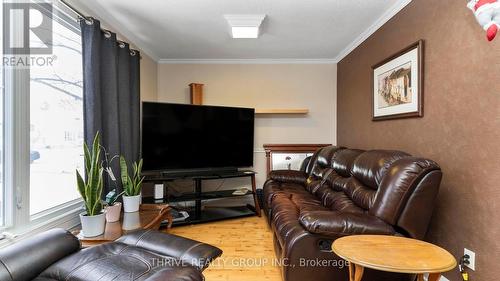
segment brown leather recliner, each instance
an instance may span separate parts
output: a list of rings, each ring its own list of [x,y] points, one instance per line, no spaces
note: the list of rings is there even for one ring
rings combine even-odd
[[[423,240],[426,233],[441,180],[442,174],[439,166],[433,161],[415,157],[401,151],[376,150],[366,151],[330,146],[319,150],[313,156],[305,171],[272,171],[264,186],[264,206],[269,222],[274,233],[274,243],[277,256],[281,258],[283,279],[287,281],[305,280],[326,281],[348,281],[348,266],[331,251],[331,245],[335,239],[346,235],[369,234],[399,235]],[[366,270],[363,281],[411,280],[414,276]]]

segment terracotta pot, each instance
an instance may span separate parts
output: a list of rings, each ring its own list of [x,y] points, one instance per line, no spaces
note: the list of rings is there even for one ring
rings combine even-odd
[[[115,222],[120,220],[121,210],[122,204],[121,202],[117,202],[111,206],[107,206],[106,209],[106,221],[109,222]]]
[[[80,214],[80,218],[82,227],[82,231],[81,231],[84,237],[93,237],[98,236],[103,234],[105,230],[105,212],[102,212],[101,214],[93,216],[87,216],[86,212]]]

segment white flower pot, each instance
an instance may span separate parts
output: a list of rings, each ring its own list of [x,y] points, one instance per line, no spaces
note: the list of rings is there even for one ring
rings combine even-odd
[[[133,196],[125,196],[125,195],[121,198],[123,198],[124,212],[129,213],[134,212],[138,212],[141,202],[142,196],[140,193],[139,195]]]
[[[106,209],[106,221],[109,222],[116,222],[120,220],[121,210],[122,204],[121,202],[117,202],[111,206],[107,206]]]
[[[87,216],[86,212],[80,214],[80,218],[82,227],[82,235],[85,237],[93,237],[98,236],[103,234],[105,230],[105,222],[106,224],[105,216],[105,212],[102,212],[101,214],[93,216]]]

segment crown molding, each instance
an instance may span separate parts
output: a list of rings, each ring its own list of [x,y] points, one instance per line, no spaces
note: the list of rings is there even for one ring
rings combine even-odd
[[[381,27],[391,19],[410,3],[413,1],[411,0],[401,0],[396,3],[379,18],[353,41],[345,48],[343,49],[335,59],[338,63],[339,62],[348,55],[366,40]]]
[[[129,42],[133,47],[138,48],[140,52],[145,54],[150,57],[153,61],[157,61],[160,59],[158,55],[149,48],[144,42],[131,32],[121,26],[124,26],[121,24],[96,1],[94,3],[91,7],[85,4],[84,1],[79,1],[69,0],[70,3],[77,8],[94,17],[101,22],[104,26],[104,28],[109,28],[112,32],[116,33],[120,36],[126,37],[123,40]]]
[[[338,61],[334,59],[161,59],[157,61],[160,64],[336,64]]]

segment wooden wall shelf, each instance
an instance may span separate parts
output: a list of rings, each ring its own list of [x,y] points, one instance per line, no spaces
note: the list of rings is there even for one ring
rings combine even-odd
[[[255,112],[257,114],[307,114],[310,112],[308,111],[310,110],[301,108],[295,109],[284,109],[274,108],[271,108],[267,109],[256,109]]]
[[[255,114],[300,114],[304,115],[309,113],[309,110],[304,108],[294,108],[290,109],[280,108],[262,108],[260,109],[255,109]],[[204,84],[198,83],[189,83],[190,91],[190,98],[191,104],[196,105],[203,105],[203,88]]]

